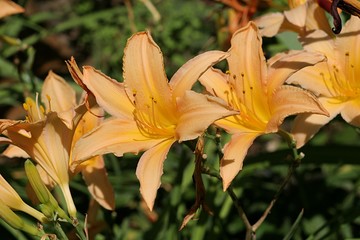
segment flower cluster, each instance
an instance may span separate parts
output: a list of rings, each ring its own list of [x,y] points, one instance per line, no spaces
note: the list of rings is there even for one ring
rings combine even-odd
[[[334,35],[325,16],[325,12],[316,1],[297,2],[291,1],[292,10],[263,16],[236,31],[231,38],[231,46],[227,52],[215,50],[205,52],[189,60],[168,80],[165,72],[162,52],[151,36],[150,32],[138,32],[128,39],[123,58],[123,82],[117,81],[91,66],[84,66],[81,70],[73,58],[66,62],[73,79],[83,90],[81,99],[77,103],[75,91],[63,78],[51,71],[44,81],[41,93],[34,98],[27,98],[23,106],[27,114],[24,120],[0,119],[0,143],[9,145],[2,155],[9,157],[19,157],[30,158],[37,168],[29,165],[33,194],[42,204],[42,213],[26,205],[0,174],[0,216],[6,220],[12,210],[19,210],[31,215],[41,222],[51,221],[54,216],[53,211],[66,218],[68,213],[73,222],[77,217],[77,211],[70,190],[69,183],[74,176],[81,173],[93,198],[103,207],[110,210],[115,208],[113,188],[108,179],[103,155],[110,153],[120,157],[127,153],[142,154],[137,165],[136,174],[140,184],[140,192],[149,210],[153,209],[163,170],[163,165],[174,142],[181,143],[197,139],[212,125],[230,134],[231,138],[224,147],[219,169],[224,192],[241,170],[249,148],[257,137],[271,133],[285,134],[281,126],[287,116],[296,115],[291,133],[296,142],[296,148],[302,147],[315,135],[320,128],[339,114],[350,124],[360,127],[360,84],[357,77],[360,73],[360,57],[357,53],[360,45],[360,19],[353,16],[347,21],[340,35]],[[262,36],[272,36],[284,30],[297,31],[304,50],[283,52],[266,60],[262,47]],[[62,191],[66,204],[67,214],[58,208],[47,189],[56,186]],[[195,92],[192,87],[198,80],[204,88],[204,92]],[[215,68],[216,64],[224,60],[228,62],[225,71]],[[2,10],[0,17],[12,14],[10,10]],[[31,176],[38,173],[40,178]],[[30,233],[34,235],[32,227]]]

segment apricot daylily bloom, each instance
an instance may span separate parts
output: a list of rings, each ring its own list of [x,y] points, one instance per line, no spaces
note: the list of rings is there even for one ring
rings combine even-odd
[[[312,138],[317,131],[340,113],[345,121],[355,126],[360,127],[360,83],[358,79],[360,72],[359,44],[360,40],[360,19],[356,17],[352,16],[345,25],[342,32],[333,39],[324,32],[320,30],[314,32],[305,37],[300,39],[304,48],[310,51],[319,51],[327,57],[327,61],[305,69],[298,72],[288,79],[289,83],[299,84],[303,87],[317,94],[320,102],[327,110],[330,114],[329,118],[324,116],[309,114],[300,114],[295,120],[292,132],[296,138],[298,147],[303,146],[308,140]]]
[[[221,119],[214,123],[232,135],[230,142],[224,146],[224,155],[220,165],[220,171],[223,181],[223,190],[227,189],[233,179],[242,168],[244,159],[250,146],[257,137],[263,134],[278,132],[280,125],[287,116],[304,112],[308,112],[327,115],[326,110],[319,104],[314,96],[308,92],[296,87],[282,85],[290,75],[302,68],[316,63],[324,59],[323,55],[304,52],[293,52],[286,54],[276,55],[266,63],[261,46],[262,40],[254,23],[250,22],[247,26],[239,30],[233,35],[229,52],[231,56],[227,58],[229,69],[227,74],[215,69],[210,69],[200,77],[200,81],[206,88],[208,92],[225,100],[232,107],[239,110],[240,114]]]
[[[299,1],[289,0],[289,4],[290,10],[286,11],[282,13],[272,13],[266,14],[256,19],[255,21],[259,28],[262,36],[272,37],[281,32],[288,31],[292,31],[297,33],[300,35],[304,35],[310,31],[318,29],[322,29],[329,34],[333,34],[324,10],[319,5],[316,0],[307,0],[309,1],[301,0]]]
[[[24,9],[20,6],[12,1],[8,0],[0,0],[0,18],[6,17],[7,16],[24,12]]]
[[[18,210],[26,213],[32,216],[37,219],[41,222],[43,222],[47,220],[45,216],[40,212],[30,206],[24,202],[18,194],[6,180],[0,174],[0,199],[3,203],[9,207],[14,210]]]
[[[69,167],[71,163],[71,159],[72,147],[77,139],[79,133],[84,133],[85,125],[89,123],[89,117],[82,118],[87,110],[83,103],[76,107],[76,100],[75,91],[59,76],[50,72],[44,83],[41,97],[46,109],[39,105],[38,100],[35,101],[28,97],[24,106],[27,113],[27,121],[0,120],[0,127],[3,134],[8,137],[8,141],[3,140],[2,143],[9,143],[14,145],[26,152],[44,171],[61,189],[64,194],[70,216],[76,217],[76,209],[72,199],[69,187],[70,176],[82,170],[86,182],[91,183],[88,188],[98,202],[108,209],[113,209],[113,194],[111,185],[103,175],[107,176],[103,169],[99,169],[102,159],[99,158],[87,161],[82,167],[74,170],[74,172],[69,172]],[[106,199],[102,193],[109,193]],[[92,180],[86,180],[91,175]],[[24,154],[18,153],[21,157]],[[93,127],[93,122],[89,124]],[[14,156],[14,151],[10,151]],[[43,176],[44,181],[47,176]]]
[[[124,83],[118,82],[102,74],[91,67],[84,67],[84,75],[83,82],[90,91],[94,94],[99,105],[109,112],[113,117],[103,122],[100,126],[78,141],[74,150],[76,159],[85,159],[92,156],[111,152],[118,156],[122,156],[125,152],[137,153],[141,151],[146,151],[141,157],[137,167],[136,174],[140,182],[140,191],[149,208],[153,208],[157,190],[160,186],[160,178],[163,172],[163,163],[172,144],[177,141],[184,141],[197,138],[214,120],[237,113],[228,109],[225,102],[219,99],[190,91],[191,87],[201,74],[212,65],[225,58],[228,54],[220,51],[213,51],[202,54],[189,61],[177,71],[169,83],[164,71],[162,54],[159,48],[148,33],[142,32],[134,35],[128,40],[124,56]]]

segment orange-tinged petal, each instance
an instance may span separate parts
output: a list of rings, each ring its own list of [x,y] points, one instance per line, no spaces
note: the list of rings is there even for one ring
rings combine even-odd
[[[94,94],[99,105],[105,109],[109,113],[114,116],[121,118],[132,118],[132,114],[134,107],[127,95],[124,88],[124,84],[112,79],[99,71],[90,66],[85,66],[83,70],[84,77],[83,78],[83,82],[90,91]]]
[[[325,125],[329,122],[337,115],[342,111],[344,105],[342,104],[333,103],[333,99],[322,98],[318,98],[323,107],[329,112],[329,116],[322,115],[316,114],[310,114],[306,113],[298,115],[295,119],[291,132],[296,140],[297,144],[297,148],[301,147],[306,143],[318,132],[321,127]]]
[[[276,90],[270,104],[270,107],[272,111],[272,116],[267,125],[266,133],[274,132],[278,131],[278,128],[286,117],[296,114],[301,113],[314,113],[323,115],[328,116],[328,113],[324,107],[320,104],[315,96],[309,92],[297,87],[289,86],[284,85]]]
[[[26,10],[20,6],[12,1],[8,0],[1,0],[0,3],[0,18],[2,18],[13,14],[22,13]]]
[[[281,28],[285,20],[284,14],[280,13],[271,13],[261,16],[254,20],[258,27],[261,35],[267,37],[272,37],[281,32]]]
[[[301,4],[298,6],[288,11],[284,11],[284,15],[289,22],[294,25],[298,27],[303,28],[305,25],[307,15],[306,12],[307,8],[306,4]]]
[[[86,166],[82,171],[82,175],[87,186],[89,191],[94,199],[104,208],[110,210],[114,210],[115,206],[115,198],[113,188],[107,176],[107,172],[105,168],[104,160],[101,156],[97,156],[89,160],[92,163],[85,162]]]
[[[202,134],[208,127],[211,124],[216,120],[234,114],[238,114],[238,111],[230,110],[225,102],[218,98],[201,94],[191,91],[186,91],[183,98],[178,99],[178,103],[179,119],[178,124],[176,128],[176,136],[179,141],[184,141],[194,139]]]
[[[335,91],[331,83],[331,77],[329,71],[329,67],[327,62],[321,62],[315,65],[307,67],[298,71],[289,77],[285,82],[291,84],[299,85],[304,88],[312,91],[316,95],[328,97],[331,97]]]
[[[9,158],[19,157],[22,158],[29,158],[29,155],[22,149],[14,145],[9,145],[2,153],[1,155],[5,156]],[[0,137],[0,143],[2,142]]]
[[[182,97],[186,91],[191,89],[193,85],[199,78],[202,74],[212,66],[229,56],[229,54],[225,52],[219,51],[208,51],[193,58],[183,65],[173,76],[170,81],[170,85],[172,90],[173,98],[175,102],[177,97]]]
[[[330,62],[335,60],[336,58],[334,49],[335,47],[335,43],[336,42],[332,41],[332,37],[330,36],[325,32],[321,30],[317,30],[315,31],[310,33],[306,35],[299,38],[299,39],[305,50],[309,51],[310,52],[319,52],[325,55]]]
[[[42,89],[41,97],[44,104],[47,110],[50,110],[56,112],[63,112],[73,108],[76,104],[76,94],[72,87],[60,76],[51,71],[50,71],[47,76],[44,82]]]
[[[102,154],[113,153],[118,156],[121,156],[125,153],[134,153],[136,154],[152,147],[162,141],[164,139],[150,139],[142,135],[138,128],[136,122],[132,120],[112,118],[104,121],[101,125],[90,132],[77,141],[73,150],[73,166],[71,166],[72,171],[77,165],[91,157]]]
[[[46,121],[41,121],[34,124],[21,123],[11,126],[6,129],[7,135],[12,141],[13,144],[21,148],[51,176],[57,184],[64,182],[68,182],[68,164],[70,144],[71,144],[72,131],[57,117],[56,113],[50,113],[47,117]],[[30,137],[27,133],[24,135],[24,131],[30,133]],[[70,141],[65,141],[64,139],[68,139]]]
[[[256,137],[257,137],[262,133],[256,132],[243,132],[232,135],[230,142],[224,146],[224,154],[223,158],[220,163],[220,174],[222,178],[223,182],[223,189],[224,191],[228,188],[232,181],[242,168],[244,159],[247,153],[249,148],[252,144]]]
[[[344,120],[349,123],[357,127],[360,127],[360,99],[358,98],[356,99],[348,102],[344,104],[344,108],[341,112],[341,115]]]
[[[309,1],[306,3],[307,5],[306,26],[307,33],[308,32],[320,29],[327,33],[330,37],[334,35],[330,26],[328,18],[323,8],[321,8],[317,2],[318,1]]]
[[[358,76],[360,76],[360,54],[358,54],[360,50],[360,20],[358,17],[352,16],[346,23],[341,33],[336,39],[336,47],[338,51],[337,57],[337,61],[344,64],[344,71],[346,75],[347,81],[353,82],[353,85],[358,87],[359,85],[358,80]]]
[[[123,66],[123,70],[124,82],[129,91],[128,94],[134,96],[137,110],[144,111],[148,111],[148,106],[152,106],[154,101],[156,103],[157,111],[164,117],[173,117],[167,113],[174,107],[171,100],[171,94],[168,82],[164,68],[163,57],[160,49],[156,43],[153,40],[148,32],[140,32],[133,35],[128,41],[124,51]]]
[[[254,22],[249,22],[249,24],[235,32],[231,40],[231,47],[229,50],[230,55],[227,59],[229,65],[230,75],[229,80],[235,89],[236,90],[236,94],[240,101],[251,110],[253,105],[257,107],[257,115],[260,117],[264,117],[269,115],[267,107],[266,98],[264,98],[267,75],[267,67],[264,55],[262,49],[262,39],[258,31],[257,27]]]
[[[58,113],[58,115],[70,129],[72,129],[73,119],[75,114],[74,109],[76,102],[76,94],[72,87],[60,76],[50,71],[44,82],[42,89],[41,98],[48,112],[49,111],[53,111]]]
[[[136,175],[139,180],[140,184],[140,191],[148,207],[152,211],[158,188],[159,188],[161,184],[160,179],[163,173],[163,163],[168,153],[171,146],[175,141],[175,139],[168,139],[161,142],[155,146],[145,152],[141,157],[138,163],[136,171]]]
[[[226,74],[219,70],[217,69],[211,68],[205,72],[199,79],[200,83],[204,86],[209,93],[222,99],[227,102],[230,106],[229,99],[230,87],[227,81],[226,80],[229,76],[229,74]]]
[[[75,143],[84,135],[92,130],[96,127],[100,125],[104,118],[99,116],[104,116],[104,110],[98,106],[94,106],[96,107],[93,107],[83,115],[81,119],[77,125],[73,135],[72,142],[72,147],[74,147]]]
[[[287,78],[291,76],[294,73],[300,70],[301,72],[304,67],[311,66],[315,64],[325,60],[325,56],[321,54],[311,52],[303,51],[289,51],[291,52],[278,54],[276,55],[268,61],[269,66],[268,77],[268,92],[272,93],[285,82]]]

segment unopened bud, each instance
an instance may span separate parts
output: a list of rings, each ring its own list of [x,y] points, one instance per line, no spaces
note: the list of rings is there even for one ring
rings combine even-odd
[[[0,200],[0,217],[11,226],[16,229],[26,232],[32,235],[41,237],[43,235],[41,231],[34,225],[30,224],[26,222],[12,211],[4,202]]]

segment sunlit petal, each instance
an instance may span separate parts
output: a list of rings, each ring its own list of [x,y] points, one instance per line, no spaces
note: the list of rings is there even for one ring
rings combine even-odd
[[[258,117],[269,116],[268,110],[266,107],[266,98],[264,98],[264,94],[266,94],[267,77],[267,67],[265,58],[262,49],[262,39],[254,22],[249,22],[248,25],[238,30],[233,36],[231,40],[231,48],[229,49],[230,57],[226,58],[229,64],[229,75],[230,73],[229,81],[235,89],[237,96],[244,105],[248,108],[252,108],[252,106],[257,106]]]
[[[322,105],[329,113],[329,117],[322,115],[314,114],[310,114],[306,113],[298,115],[295,119],[291,132],[296,140],[297,144],[297,148],[301,147],[307,142],[318,132],[321,127],[325,125],[333,119],[336,115],[340,113],[344,106],[340,104],[333,103],[331,99],[319,98],[319,100]]]
[[[161,142],[155,146],[145,152],[141,157],[137,166],[136,175],[140,182],[140,191],[146,203],[150,210],[152,210],[156,196],[157,191],[161,184],[160,179],[163,173],[163,163],[168,153],[171,146],[175,141],[175,139],[169,139]]]
[[[224,155],[221,161],[220,166],[220,174],[223,180],[223,189],[224,191],[228,188],[232,181],[242,168],[244,159],[247,153],[249,148],[252,144],[256,137],[257,137],[262,133],[254,132],[242,132],[232,135],[230,142],[224,146]]]
[[[115,206],[115,198],[113,188],[107,176],[107,172],[105,168],[104,161],[101,156],[98,156],[85,162],[86,165],[82,171],[82,175],[90,193],[99,204],[106,209],[110,210],[114,210]]]
[[[331,36],[330,36],[325,32],[321,30],[317,30],[315,31],[310,33],[304,36],[301,36],[299,39],[303,46],[305,50],[309,51],[310,52],[319,52],[325,55],[328,60],[329,61],[333,61],[335,58],[335,50],[334,52],[335,43],[332,38]]]
[[[29,158],[29,155],[22,149],[14,145],[10,145],[0,154],[9,158],[19,157],[20,158]],[[0,137],[0,143],[2,142]]]
[[[358,78],[360,75],[360,54],[358,54],[360,50],[360,20],[358,17],[352,16],[346,23],[343,30],[340,34],[336,39],[336,49],[338,54],[336,55],[338,62],[344,63],[344,67],[343,71],[345,72],[347,81],[353,81],[355,86],[359,87]]]
[[[268,61],[269,67],[268,75],[268,79],[271,79],[268,84],[268,92],[271,93],[277,88],[281,86],[286,80],[288,78],[294,73],[300,70],[302,71],[304,67],[311,66],[317,63],[325,60],[325,56],[321,54],[303,51],[289,51],[291,52],[278,54]]]
[[[72,121],[75,115],[74,108],[76,104],[76,94],[72,87],[60,76],[50,71],[44,82],[42,89],[41,96],[42,101],[44,104],[47,111],[52,111],[57,112],[59,116],[69,128],[72,128]]]
[[[229,102],[229,97],[230,87],[227,81],[226,80],[229,76],[230,75],[224,73],[218,69],[211,68],[205,72],[199,79],[200,83],[204,86],[209,93],[222,99],[227,102]]]
[[[344,108],[341,113],[341,115],[345,121],[357,127],[360,127],[360,102],[359,98],[345,104],[344,107]]]
[[[228,53],[220,51],[208,51],[193,58],[183,65],[173,76],[170,81],[170,85],[172,89],[173,99],[174,101],[178,97],[182,97],[186,91],[191,89],[194,83],[198,80],[202,73],[203,73],[212,66],[217,63],[229,56]]]
[[[264,36],[268,37],[272,37],[281,32],[281,28],[285,20],[285,18],[283,14],[279,13],[271,13],[258,17],[260,18],[255,19],[255,22],[259,28],[260,32],[261,35]]]
[[[134,109],[133,103],[131,102],[126,93],[124,88],[124,84],[116,81],[105,75],[99,71],[89,66],[85,66],[83,72],[84,76],[83,78],[83,82],[92,93],[94,94],[99,105],[105,109],[109,113],[114,116],[121,118],[132,118],[132,113]]]
[[[137,109],[147,111],[147,106],[152,106],[154,100],[157,102],[157,107],[158,111],[161,115],[166,116],[168,111],[173,107],[171,100],[171,94],[164,68],[161,50],[153,40],[148,32],[140,32],[133,35],[128,41],[124,52],[123,67],[124,71],[123,75],[126,86],[129,90],[129,95],[134,95]]]
[[[179,119],[179,124],[177,125],[176,132],[179,141],[191,140],[201,135],[207,127],[211,124],[216,120],[230,115],[236,114],[239,112],[227,108],[227,106],[225,102],[218,98],[197,93],[190,91],[186,91],[184,97],[178,100]]]
[[[307,92],[299,88],[291,86],[282,86],[277,89],[274,95],[270,104],[272,111],[272,118],[268,121],[266,132],[276,132],[283,121],[286,117],[300,113],[310,113],[321,114],[326,116],[328,115],[327,111],[318,101],[316,97],[309,92]]]
[[[286,82],[290,84],[301,85],[303,88],[311,90],[315,95],[329,97],[333,95],[334,90],[330,80],[329,69],[327,62],[321,62],[314,66],[310,66],[305,68],[298,71],[289,77]]]
[[[306,4],[301,4],[298,6],[288,11],[284,11],[284,15],[289,22],[294,25],[301,28],[305,27],[306,17],[306,12],[307,8]]]
[[[0,3],[0,18],[1,18],[14,14],[21,13],[25,11],[25,9],[20,6],[12,1],[8,0],[1,0]]]
[[[85,160],[89,158],[100,154],[113,153],[118,156],[121,156],[125,153],[134,153],[136,154],[152,147],[162,141],[164,139],[150,139],[142,134],[138,128],[137,123],[131,120],[113,118],[106,120],[98,127],[78,140],[73,150],[73,164],[72,169]]]

